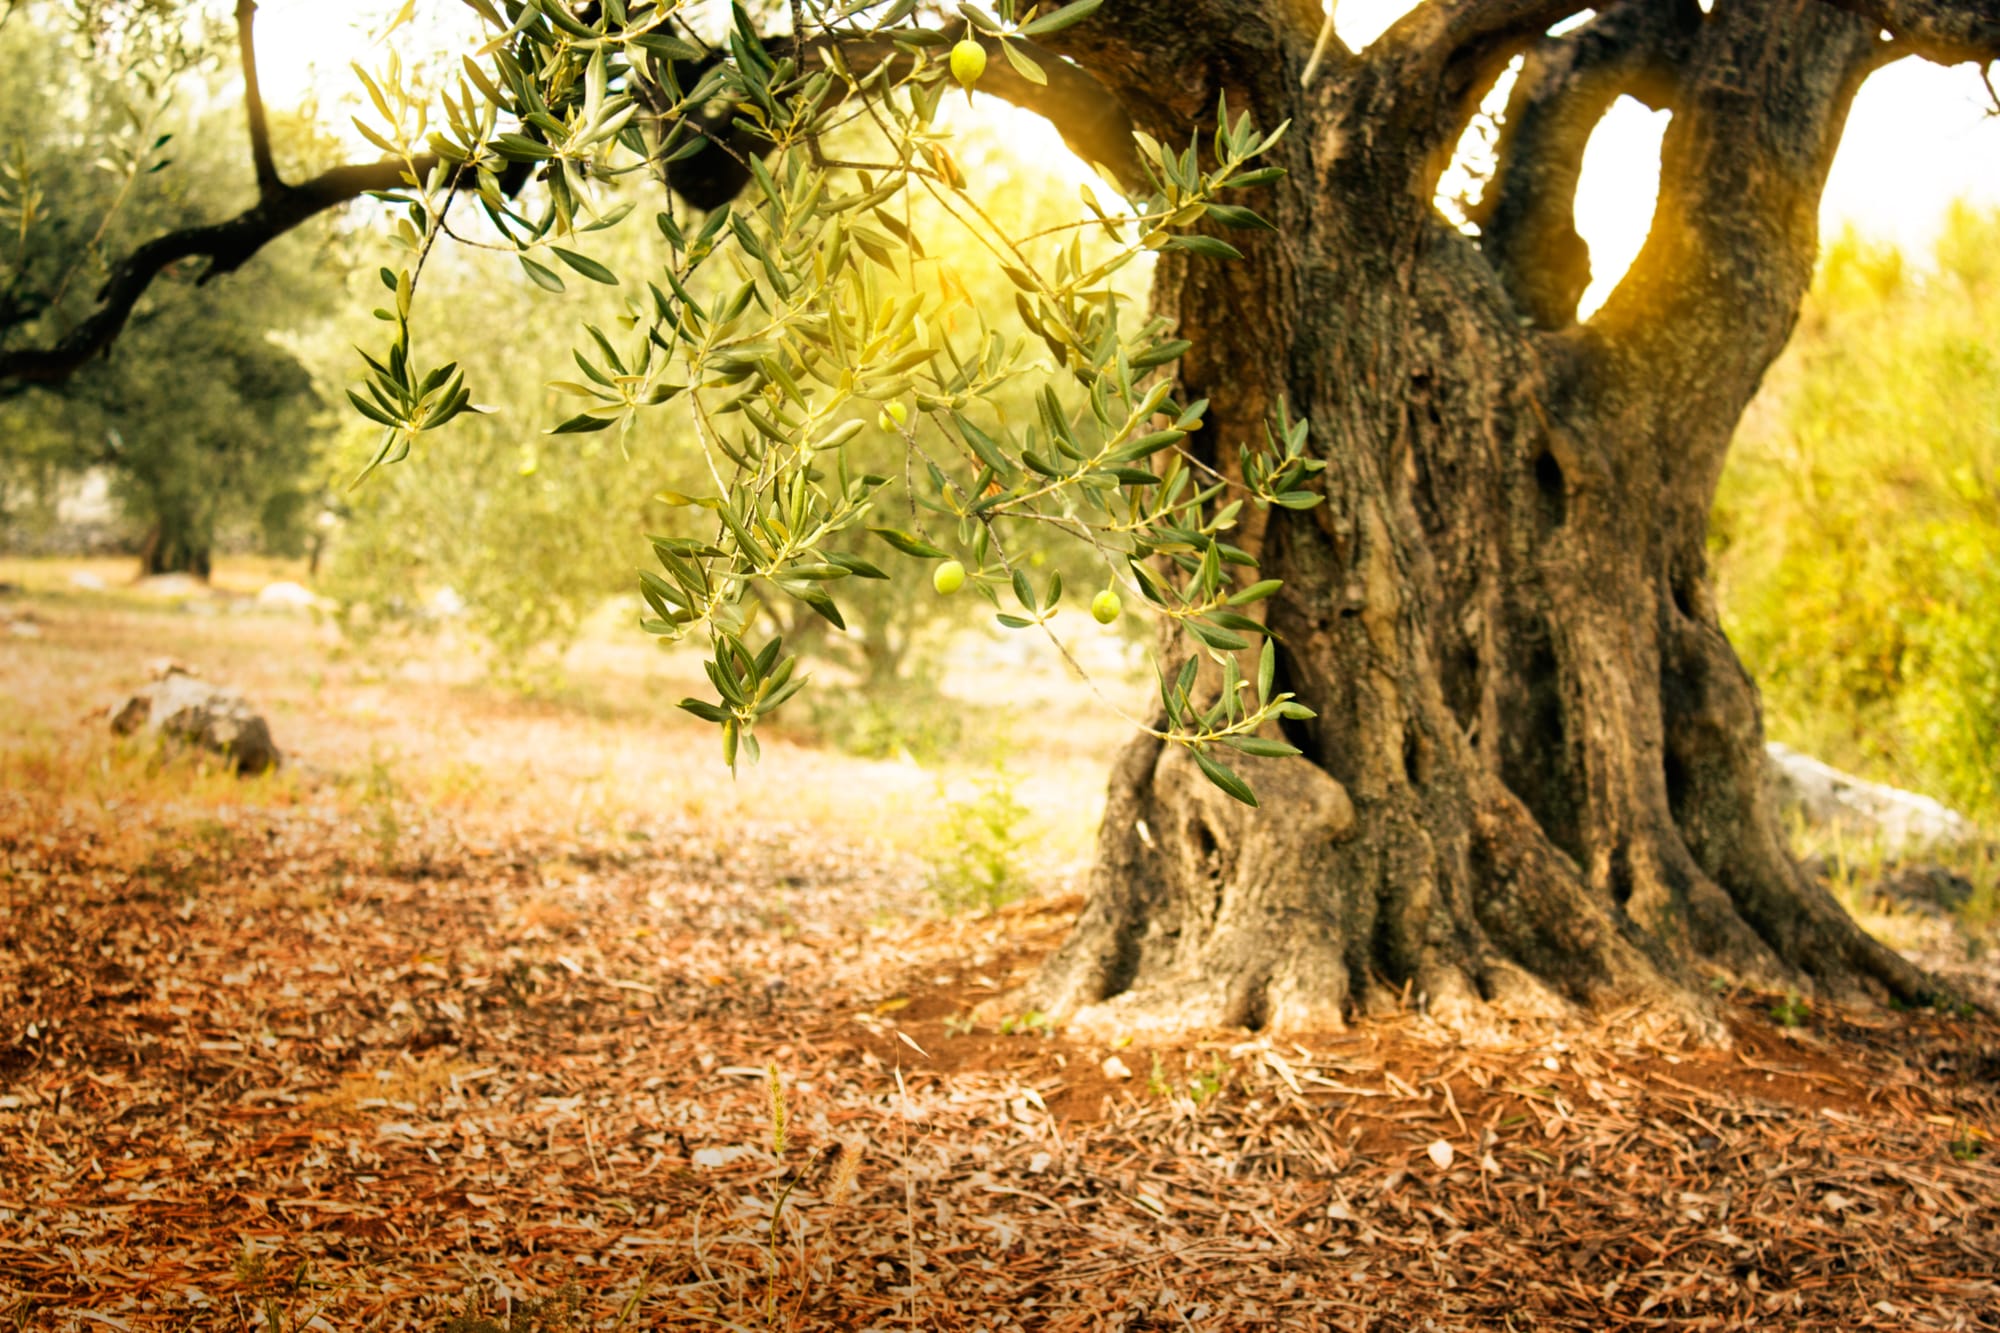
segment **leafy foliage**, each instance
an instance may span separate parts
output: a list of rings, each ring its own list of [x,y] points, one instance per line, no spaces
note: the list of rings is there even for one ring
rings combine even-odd
[[[1191,748],[1204,773],[1240,801],[1255,797],[1217,752],[1294,753],[1258,731],[1307,710],[1273,688],[1270,643],[1247,679],[1239,665],[1263,627],[1245,611],[1279,585],[1237,576],[1255,561],[1226,538],[1245,504],[1315,505],[1304,422],[1275,421],[1263,440],[1240,446],[1238,485],[1183,447],[1207,405],[1173,401],[1173,364],[1188,348],[1161,319],[1132,320],[1113,275],[1151,251],[1180,250],[1205,263],[1241,257],[1225,240],[1189,230],[1204,221],[1242,229],[1266,224],[1222,195],[1280,175],[1254,163],[1275,141],[1219,106],[1213,143],[1177,149],[1140,137],[1145,188],[1116,209],[1085,190],[1076,221],[1018,237],[994,221],[937,120],[953,33],[908,24],[916,5],[797,4],[792,36],[767,43],[740,4],[711,48],[684,38],[683,6],[469,0],[492,34],[433,113],[393,59],[367,84],[378,120],[365,132],[408,165],[408,188],[390,197],[403,262],[381,272],[391,336],[351,401],[381,432],[363,473],[407,456],[417,440],[473,409],[461,364],[418,356],[413,326],[423,268],[441,237],[510,250],[530,280],[553,294],[579,279],[619,290],[625,309],[609,327],[590,322],[573,360],[583,377],[551,384],[576,403],[550,435],[616,434],[624,448],[658,408],[691,425],[701,453],[700,481],[661,494],[696,521],[696,532],[653,537],[655,566],[640,575],[649,633],[707,642],[714,697],[682,704],[721,730],[725,759],[757,755],[756,726],[805,684],[781,637],[754,641],[760,598],[784,598],[840,629],[847,586],[890,579],[897,560],[960,561],[1003,627],[1048,631],[1065,593],[1061,572],[1031,578],[1017,534],[1051,528],[1090,542],[1106,575],[1184,633],[1193,651],[1170,685],[1163,675],[1158,736]],[[593,239],[633,215],[637,199],[613,200],[618,185],[718,151],[744,173],[748,191],[696,218],[667,207],[651,218],[671,254],[628,286]],[[925,199],[1012,284],[1018,326],[956,325],[951,294],[917,294],[910,276],[936,240],[910,204]],[[1095,0],[1045,12],[964,8],[964,36],[995,48],[1029,84],[1047,81],[1028,41],[1090,16]],[[900,468],[868,472],[855,446],[878,417],[902,438]],[[1221,692],[1197,694],[1198,658],[1219,664]],[[1031,412],[1000,412],[1003,392],[1029,383]],[[451,214],[467,198],[480,215],[475,237]],[[536,182],[512,196],[504,184],[525,165]]]
[[[434,258],[425,277],[430,298],[451,304],[456,322],[467,328],[505,330],[505,335],[467,340],[462,361],[490,412],[465,415],[445,446],[429,451],[421,466],[380,472],[362,486],[342,489],[343,522],[323,586],[340,604],[343,628],[359,639],[431,626],[435,599],[449,596],[462,605],[463,621],[490,648],[495,667],[519,685],[539,681],[544,664],[538,654],[567,647],[589,615],[611,595],[629,591],[632,566],[649,521],[664,514],[606,436],[542,437],[528,425],[550,414],[557,396],[517,368],[523,360],[549,361],[568,354],[571,318],[600,317],[616,303],[585,291],[572,294],[560,319],[532,309],[523,283],[482,251],[453,251]],[[378,445],[379,431],[350,414],[336,451],[344,483],[365,467]],[[315,360],[337,375],[350,354],[344,345]],[[667,440],[669,454],[681,453],[680,441]],[[644,246],[626,250],[638,263]]]

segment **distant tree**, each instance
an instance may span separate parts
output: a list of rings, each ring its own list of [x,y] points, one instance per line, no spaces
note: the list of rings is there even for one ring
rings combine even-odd
[[[47,477],[102,468],[124,513],[143,532],[142,565],[147,573],[188,572],[206,577],[218,530],[245,527],[272,548],[296,550],[325,479],[318,465],[326,418],[306,367],[270,335],[330,309],[334,294],[300,237],[289,240],[264,264],[228,288],[197,290],[198,276],[179,263],[135,303],[117,348],[76,377],[1,385],[9,461]],[[72,330],[94,311],[113,256],[143,237],[193,226],[216,202],[254,189],[239,152],[228,151],[222,112],[200,109],[218,70],[218,40],[174,6],[122,6],[96,15],[28,3],[15,10],[0,33],[0,56],[13,72],[0,94],[0,123],[8,127],[0,202],[7,238],[0,261],[0,346]]]
[[[424,258],[448,231],[513,250],[538,284],[621,281],[590,254],[592,233],[644,198],[674,257],[630,283],[624,324],[589,331],[559,434],[620,431],[664,408],[693,422],[707,454],[679,495],[706,516],[701,536],[659,542],[644,586],[655,634],[706,639],[716,697],[685,705],[719,725],[727,758],[755,752],[755,724],[798,686],[781,644],[747,641],[753,584],[837,618],[843,581],[890,573],[828,543],[861,527],[934,569],[955,558],[1006,623],[1039,633],[1062,596],[1011,558],[1011,534],[1046,523],[1097,543],[1110,595],[1162,618],[1160,702],[1115,766],[1096,873],[1076,932],[1025,997],[1045,1011],[1147,1023],[1322,1027],[1415,996],[1440,1015],[1657,1001],[1699,1016],[1704,969],[1830,995],[1926,996],[1926,977],[1859,930],[1789,856],[1766,787],[1758,695],[1720,628],[1706,571],[1707,516],[1734,426],[1790,332],[1813,267],[1818,199],[1855,90],[1888,60],[1986,61],[2000,55],[2000,14],[1981,0],[1424,0],[1364,51],[1345,48],[1315,0],[1085,0],[1053,10],[797,1],[760,26],[740,7],[726,33],[687,28],[674,3],[469,0],[492,38],[440,104],[416,94],[393,61],[369,88],[386,163],[288,184],[271,168],[253,75],[249,107],[261,202],[220,231],[163,242],[226,267],[355,180],[390,172],[402,258],[384,274],[384,332],[353,400],[383,430],[375,461],[394,463],[472,404],[448,352],[450,309],[415,324]],[[1035,238],[993,227],[981,203],[1007,183],[970,178],[933,125],[954,82],[1034,107],[1124,185],[1131,208],[1088,204],[1071,228]],[[1571,211],[1588,134],[1621,94],[1670,110],[1658,210],[1645,250],[1596,316],[1576,318],[1590,266]],[[1018,326],[952,330],[886,285],[922,253],[900,203],[908,191],[938,200],[1018,289]],[[72,337],[0,355],[0,379],[62,376],[113,338],[152,259],[142,246]],[[1434,195],[1453,148],[1517,55],[1488,183],[1465,235],[1440,217]],[[850,468],[844,450],[891,401],[907,410],[905,467],[892,476]],[[997,388],[1018,378],[1078,386],[1081,410],[1046,398],[1032,421],[999,418]],[[1152,314],[1134,316],[1106,283],[1119,264],[1157,252]],[[689,288],[697,268],[719,275],[719,297]]]

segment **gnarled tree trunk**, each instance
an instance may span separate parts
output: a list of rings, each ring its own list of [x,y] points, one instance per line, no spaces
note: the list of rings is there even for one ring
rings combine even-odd
[[[1075,51],[1156,138],[1185,143],[1224,91],[1265,125],[1293,121],[1278,155],[1291,174],[1259,204],[1279,230],[1246,243],[1243,263],[1164,259],[1155,297],[1194,345],[1183,367],[1184,399],[1209,397],[1209,458],[1224,469],[1281,398],[1310,421],[1327,498],[1313,511],[1259,514],[1243,537],[1285,589],[1267,605],[1283,685],[1319,713],[1289,733],[1306,758],[1251,762],[1262,809],[1241,807],[1203,780],[1183,748],[1141,738],[1117,761],[1088,901],[1073,935],[1030,989],[1044,1010],[1117,1024],[1320,1028],[1409,999],[1457,1015],[1483,1003],[1530,1013],[1650,998],[1697,1017],[1706,970],[1834,997],[1924,994],[1926,978],[1862,932],[1789,856],[1766,788],[1758,694],[1720,629],[1704,566],[1706,520],[1731,433],[1791,327],[1814,261],[1817,202],[1851,96],[1889,53],[1875,23],[1816,0],[1615,2],[1572,33],[1544,35],[1575,4],[1430,3],[1360,54],[1339,49],[1300,87],[1320,18],[1314,5],[1131,1],[1077,32]],[[1658,213],[1643,255],[1599,314],[1576,322],[1589,262],[1570,215],[1586,137],[1616,95],[1628,92],[1671,110]],[[1472,110],[1513,54],[1524,53],[1474,239],[1451,230],[1431,205],[1437,178]]]

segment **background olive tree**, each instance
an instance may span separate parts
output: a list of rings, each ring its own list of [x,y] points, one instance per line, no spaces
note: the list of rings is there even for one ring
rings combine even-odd
[[[13,478],[18,508],[46,500],[61,480],[101,468],[124,516],[139,533],[145,572],[207,572],[217,537],[228,533],[283,554],[301,550],[326,484],[323,449],[330,420],[307,367],[276,335],[301,331],[332,312],[339,264],[324,248],[325,235],[300,231],[273,247],[266,261],[228,287],[202,291],[188,272],[153,286],[133,311],[116,352],[88,374],[24,392],[0,392],[1,463]],[[0,30],[0,54],[11,74],[0,91],[0,174],[0,346],[62,335],[90,316],[113,261],[145,238],[194,225],[221,201],[252,198],[255,186],[235,139],[235,108],[214,98],[235,43],[230,27],[178,6],[124,6],[102,10],[19,5]],[[290,120],[280,137],[303,148],[315,146],[311,126]]]

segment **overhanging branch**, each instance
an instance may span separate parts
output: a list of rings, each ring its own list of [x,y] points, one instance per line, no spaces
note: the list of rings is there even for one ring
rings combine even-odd
[[[1080,159],[1102,167],[1127,186],[1136,187],[1144,180],[1133,137],[1134,122],[1120,98],[1090,71],[1031,41],[1015,41],[1010,44],[1030,57],[1045,75],[1046,84],[1037,84],[1022,75],[1004,56],[999,39],[974,33],[989,58],[976,90],[1037,115],[1048,121]],[[884,62],[909,59],[888,42],[840,42],[840,53],[857,75],[870,72]]]
[[[29,386],[61,382],[112,344],[126,325],[137,302],[161,273],[181,261],[206,258],[209,262],[198,281],[204,282],[238,269],[271,241],[319,214],[370,192],[403,188],[408,167],[399,160],[337,167],[296,186],[279,186],[277,192],[225,222],[170,231],[143,244],[115,265],[98,295],[98,309],[50,347],[0,350],[0,395],[14,394]],[[415,160],[418,173],[429,173],[436,161],[426,156]]]
[[[1376,117],[1381,140],[1393,146],[1399,187],[1410,194],[1409,205],[1427,210],[1438,178],[1462,130],[1511,56],[1542,37],[1550,26],[1590,7],[1589,0],[1424,0],[1360,53],[1356,60],[1373,71],[1375,85],[1382,90]]]
[[[1515,48],[1546,33],[1551,26],[1593,7],[1590,0],[1425,0],[1389,28],[1362,56],[1404,70],[1428,70],[1433,79],[1441,77],[1451,66],[1469,61],[1480,64],[1498,50]]]
[[[275,168],[253,45],[256,0],[238,0],[236,15],[245,82],[246,115],[260,199],[254,206],[223,222],[174,230],[144,243],[115,265],[98,295],[98,309],[47,347],[0,349],[0,397],[64,380],[111,346],[124,329],[138,301],[161,273],[186,260],[207,259],[200,282],[235,271],[273,240],[323,212],[373,192],[406,187],[411,167],[399,160],[341,166],[297,185],[286,185]],[[994,48],[980,90],[1045,117],[1079,156],[1101,165],[1129,185],[1141,180],[1129,116],[1116,96],[1089,73],[1054,53],[1029,47],[1048,79],[1044,86],[1029,82]],[[750,177],[742,164],[719,150],[671,164],[664,183],[699,208],[711,208],[735,196]],[[886,43],[875,49],[849,44],[843,52],[864,68],[896,54]],[[517,166],[503,177],[502,188],[511,195],[527,177],[526,168]],[[437,160],[427,154],[413,160],[418,179],[430,174]],[[727,124],[703,128],[728,133]]]
[[[1121,108],[1128,121],[1165,142],[1182,142],[1213,117],[1218,94],[1227,90],[1233,106],[1251,110],[1270,123],[1291,114],[1299,80],[1325,22],[1323,0],[1111,0],[1089,20],[1056,33],[1047,44],[1079,65]]]

